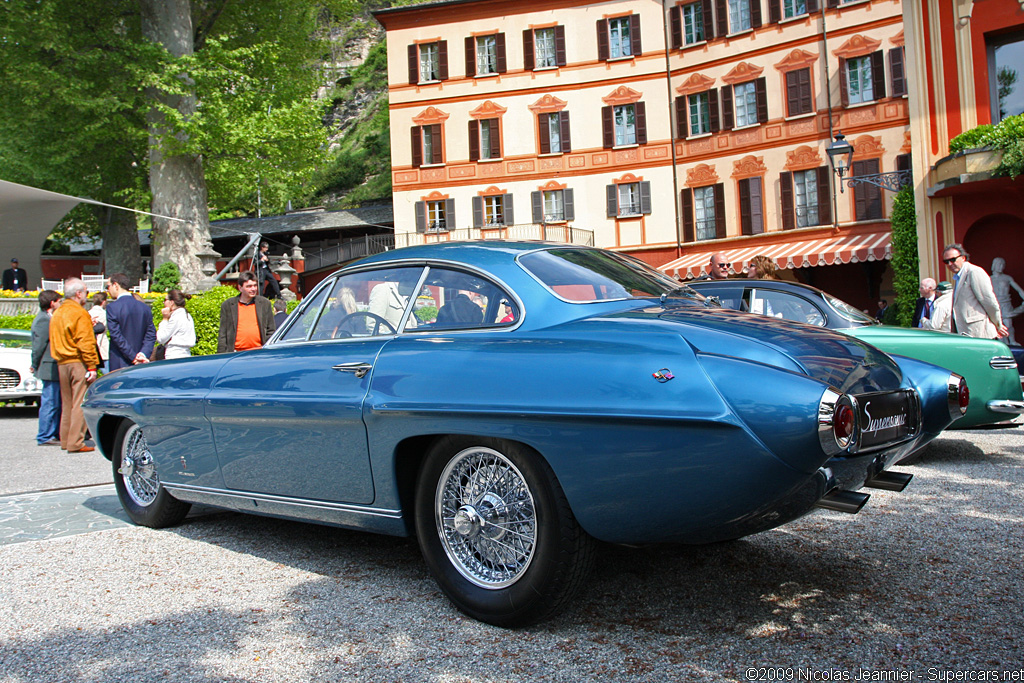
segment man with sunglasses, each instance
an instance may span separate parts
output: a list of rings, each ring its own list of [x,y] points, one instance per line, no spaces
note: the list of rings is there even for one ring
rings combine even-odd
[[[1000,308],[992,287],[991,279],[984,269],[969,262],[969,257],[962,245],[955,243],[946,246],[943,251],[942,260],[953,275],[952,322],[952,333],[981,338],[999,338],[1008,336],[1008,329],[1002,322]]]
[[[721,253],[716,253],[712,255],[709,264],[709,274],[702,279],[714,280],[723,279],[727,279],[729,275],[729,270],[732,264],[726,260],[725,256]]]

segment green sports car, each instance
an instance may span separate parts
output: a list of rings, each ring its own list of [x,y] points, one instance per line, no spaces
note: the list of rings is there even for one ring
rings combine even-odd
[[[964,377],[972,396],[966,414],[951,425],[948,429],[965,429],[991,425],[1016,426],[1024,413],[1023,381],[1017,364],[1008,346],[1001,341],[975,338],[919,329],[882,325],[849,304],[812,286],[781,280],[739,279],[697,281],[688,284],[701,295],[717,297],[723,306],[815,325],[843,332],[875,346],[886,353],[920,359],[946,368]]]

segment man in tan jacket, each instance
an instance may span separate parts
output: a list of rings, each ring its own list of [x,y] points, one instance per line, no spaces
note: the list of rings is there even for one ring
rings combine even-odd
[[[87,428],[82,407],[87,387],[96,379],[99,356],[92,321],[83,306],[88,294],[86,284],[79,278],[70,278],[64,281],[64,301],[51,318],[49,329],[51,354],[58,366],[62,405],[60,436],[61,447],[70,452],[92,452],[94,447],[84,445]]]
[[[989,275],[980,267],[969,263],[968,255],[960,244],[950,244],[945,247],[942,257],[943,261],[954,276],[954,288],[952,302],[952,333],[974,337],[994,339],[1008,336],[1008,329],[1002,322],[1000,308],[994,292]]]

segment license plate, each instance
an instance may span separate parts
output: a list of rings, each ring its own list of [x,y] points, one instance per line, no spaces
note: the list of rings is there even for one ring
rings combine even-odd
[[[901,442],[915,435],[919,428],[919,414],[916,394],[912,391],[903,390],[892,392],[883,392],[857,395],[860,440],[858,450],[862,451]]]

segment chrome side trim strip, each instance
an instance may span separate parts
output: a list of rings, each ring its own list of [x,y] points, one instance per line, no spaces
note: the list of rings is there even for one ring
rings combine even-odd
[[[1024,401],[1006,400],[992,400],[987,403],[987,408],[994,412],[1017,414],[1024,413]]]
[[[396,519],[402,519],[402,510],[391,510],[358,505],[287,497],[251,492],[228,490],[184,484],[160,482],[169,492],[180,491],[187,491],[230,498],[259,501],[289,506],[348,512],[357,514]]]
[[[994,369],[1011,369],[1016,370],[1018,366],[1013,356],[996,356],[991,359],[989,365]]]

